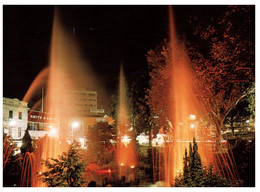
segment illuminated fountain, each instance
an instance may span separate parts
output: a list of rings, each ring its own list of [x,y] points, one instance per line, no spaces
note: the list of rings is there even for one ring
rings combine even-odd
[[[170,59],[172,74],[170,97],[170,108],[171,110],[170,115],[172,122],[173,133],[170,135],[174,141],[168,143],[164,153],[165,179],[166,186],[171,186],[174,182],[174,178],[183,171],[183,160],[185,148],[189,149],[189,143],[192,143],[193,138],[196,137],[201,158],[203,165],[209,165],[209,163],[213,163],[218,170],[229,169],[230,174],[234,176],[234,167],[230,167],[227,162],[227,157],[223,156],[221,151],[218,151],[221,156],[217,157],[212,150],[216,148],[215,142],[210,138],[209,134],[202,135],[198,130],[198,121],[203,115],[207,114],[203,107],[203,105],[195,95],[193,82],[195,77],[192,72],[189,59],[183,44],[178,41],[175,30],[172,8],[169,6],[170,30],[170,41],[171,55]],[[222,164],[226,164],[226,169]]]
[[[151,134],[152,136],[152,153],[153,171],[153,183],[156,183],[156,181],[163,181],[165,177],[164,176],[164,154],[166,143],[166,139],[163,128],[162,126],[156,136],[154,136],[153,130]]]
[[[55,11],[54,18],[51,41],[50,57],[49,66],[42,70],[42,71],[35,79],[25,96],[23,100],[29,102],[34,97],[41,92],[43,87],[45,87],[45,96],[43,101],[39,100],[31,109],[38,108],[44,101],[44,112],[48,112],[52,117],[51,122],[52,126],[48,126],[48,137],[46,136],[38,140],[35,151],[30,155],[25,157],[24,163],[22,181],[28,181],[28,176],[32,176],[30,183],[31,186],[46,186],[40,181],[34,182],[36,179],[34,177],[47,170],[42,164],[41,160],[46,160],[50,158],[56,158],[68,149],[68,146],[66,140],[73,137],[73,131],[74,127],[71,126],[71,121],[76,117],[82,117],[75,103],[76,100],[70,91],[81,89],[90,91],[100,89],[96,80],[93,72],[82,58],[80,51],[72,36],[66,32],[61,24],[57,7],[55,7]],[[27,174],[26,170],[32,170],[36,173]],[[29,183],[21,183],[21,186],[25,186]],[[43,105],[42,107],[42,113],[43,111]],[[46,122],[50,124],[50,121]]]
[[[122,176],[129,177],[129,176],[132,172],[136,165],[136,156],[135,143],[135,139],[132,138],[133,136],[132,130],[130,126],[130,119],[127,100],[126,84],[124,76],[122,67],[121,66],[120,73],[119,98],[119,102],[117,112],[118,119],[117,130],[117,143],[116,160],[118,164],[119,170],[119,178],[121,179]]]
[[[22,169],[20,185],[22,187],[37,186],[37,181],[38,181],[36,176],[35,176],[37,173],[37,163],[34,162],[37,162],[34,153],[28,152],[26,152],[24,156],[23,165],[22,164],[23,169]]]

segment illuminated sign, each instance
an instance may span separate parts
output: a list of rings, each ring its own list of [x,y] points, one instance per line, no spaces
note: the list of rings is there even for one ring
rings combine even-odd
[[[90,112],[93,113],[104,113],[104,109],[90,109]]]
[[[50,122],[55,120],[55,118],[49,114],[47,113],[35,111],[29,111],[28,116],[28,121],[35,122]]]

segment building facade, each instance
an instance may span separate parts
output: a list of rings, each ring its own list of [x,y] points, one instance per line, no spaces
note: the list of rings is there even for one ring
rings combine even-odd
[[[27,127],[28,119],[28,110],[29,112],[28,104],[27,102],[21,101],[15,98],[14,99],[10,98],[3,97],[3,125],[4,133],[5,133],[13,138],[14,142],[21,142],[21,140],[24,135],[25,131]]]
[[[29,110],[28,115],[28,127],[29,133],[32,139],[36,140],[40,137],[42,137],[46,135],[47,134],[50,136],[58,136],[56,135],[57,127],[57,122],[55,118],[50,114],[49,113],[31,110]]]
[[[111,124],[115,121],[110,117],[106,116],[104,113],[104,109],[98,109],[97,104],[97,91],[75,90],[67,91],[66,99],[70,99],[64,102],[65,104],[69,104],[68,110],[64,110],[64,113],[59,116],[59,119],[56,119],[55,114],[51,114],[47,112],[33,110],[29,110],[27,102],[24,102],[17,99],[3,98],[3,116],[4,132],[11,136],[15,140],[20,142],[19,147],[21,144],[21,140],[24,135],[25,130],[28,128],[29,133],[32,139],[36,140],[43,136],[47,135],[55,137],[58,136],[66,139],[71,141],[74,139],[86,143],[86,134],[88,129],[92,127],[99,122],[106,122]]]
[[[103,111],[98,110],[97,105],[97,92],[95,91],[89,91],[82,89],[75,89],[67,92],[69,101],[64,103],[68,103],[73,106],[74,112],[75,115],[76,113],[76,116],[88,116],[98,114],[96,113],[103,112],[104,114],[104,109]]]

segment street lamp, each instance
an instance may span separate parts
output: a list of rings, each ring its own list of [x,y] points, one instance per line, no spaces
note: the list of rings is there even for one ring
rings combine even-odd
[[[119,172],[120,180],[122,178],[123,174],[124,163],[122,163],[124,162],[120,163],[120,168]]]
[[[135,166],[133,165],[131,165],[130,168],[131,168],[130,172],[131,176],[131,180],[134,181],[135,175],[134,174],[134,170]]]
[[[74,139],[74,134],[73,136],[74,129],[75,129],[79,128],[80,124],[78,121],[74,121],[71,123],[72,131],[72,142]]]
[[[51,126],[49,126],[49,136],[52,137],[57,137],[58,136],[57,129],[55,127]]]
[[[190,119],[191,120],[196,120],[196,115],[192,114],[191,113],[189,117]]]

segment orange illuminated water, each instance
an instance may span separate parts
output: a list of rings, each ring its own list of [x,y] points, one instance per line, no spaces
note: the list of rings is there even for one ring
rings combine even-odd
[[[219,170],[229,178],[235,180],[236,178],[236,169],[231,156],[223,152],[221,148],[214,143],[216,142],[212,138],[210,127],[207,127],[205,131],[200,131],[201,128],[198,123],[201,117],[207,115],[206,110],[204,110],[203,105],[198,99],[195,94],[194,87],[194,79],[195,77],[191,68],[189,59],[184,46],[177,38],[175,28],[173,12],[171,7],[169,7],[170,29],[170,40],[171,56],[170,60],[172,73],[172,78],[170,96],[170,104],[171,112],[170,116],[172,120],[173,132],[171,135],[173,142],[168,142],[164,152],[165,174],[165,180],[166,186],[171,186],[174,182],[174,178],[183,171],[183,160],[185,148],[187,149],[195,136],[198,144],[199,152],[203,165],[207,166],[211,163],[213,163],[215,169]]]
[[[119,169],[119,178],[121,178],[121,176],[128,176],[133,168],[135,168],[136,164],[136,155],[135,144],[135,140],[133,136],[133,130],[131,130],[129,111],[127,99],[126,83],[125,80],[122,67],[121,66],[120,75],[119,96],[119,102],[117,112],[118,119],[117,132],[117,144],[116,159]]]
[[[54,125],[47,130],[49,137],[44,137],[38,140],[36,149],[35,149],[33,158],[28,156],[28,160],[26,160],[25,165],[29,165],[28,162],[35,160],[34,164],[35,175],[37,178],[37,174],[46,171],[46,168],[41,164],[41,160],[46,160],[50,158],[56,158],[68,149],[67,140],[73,137],[73,133],[71,123],[74,118],[82,117],[78,106],[75,105],[75,99],[73,94],[69,94],[74,90],[78,90],[97,91],[101,89],[97,81],[93,72],[80,54],[79,46],[75,42],[72,35],[67,32],[62,25],[59,17],[58,8],[55,6],[55,11],[54,18],[51,41],[50,56],[49,64],[36,78],[30,87],[23,100],[29,102],[35,95],[41,93],[43,87],[45,87],[44,104],[44,112],[48,112],[53,118],[52,123]],[[32,186],[45,186],[42,182],[38,181],[36,182],[30,182]],[[40,106],[41,101],[39,100],[34,107]],[[81,125],[81,129],[83,129],[85,125]],[[55,134],[52,134],[54,129]],[[49,121],[45,123],[51,123]],[[34,180],[36,178],[30,178]],[[25,182],[27,179],[23,179]]]
[[[207,138],[199,136],[197,132],[198,126],[197,121],[203,111],[203,107],[196,97],[194,92],[193,79],[194,76],[192,72],[189,59],[185,49],[184,45],[178,41],[175,30],[172,8],[170,6],[169,10],[170,26],[170,39],[171,57],[170,61],[172,70],[172,78],[170,96],[170,102],[169,100],[171,110],[170,114],[171,120],[172,118],[173,131],[172,135],[173,141],[172,143],[167,143],[167,146],[165,150],[165,180],[167,187],[174,183],[174,179],[183,169],[183,159],[185,148],[188,149],[190,144],[195,136],[200,138],[201,142],[198,142],[199,152],[201,156],[202,162],[206,165],[213,162],[213,155],[212,144]]]

